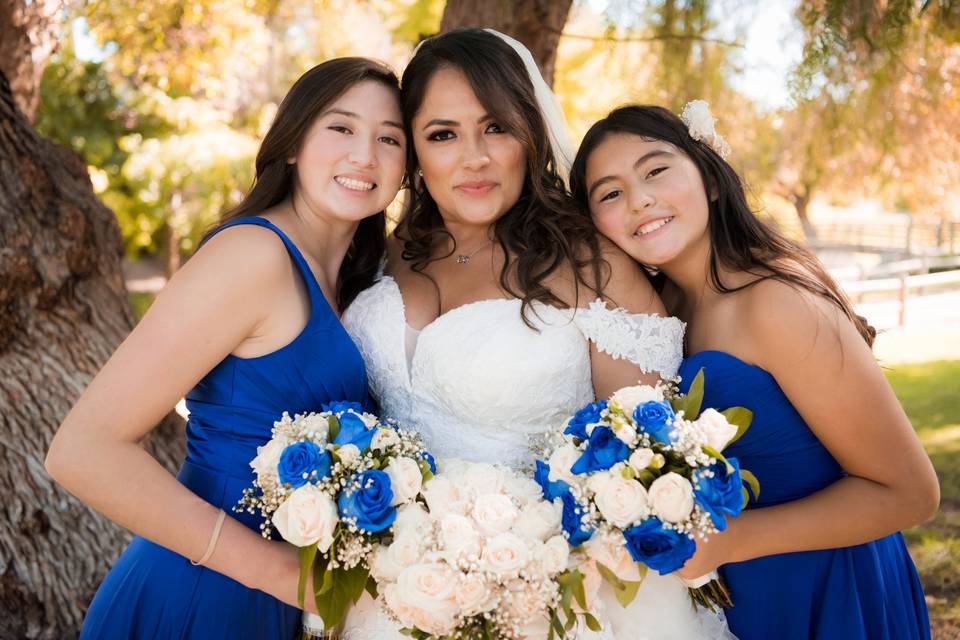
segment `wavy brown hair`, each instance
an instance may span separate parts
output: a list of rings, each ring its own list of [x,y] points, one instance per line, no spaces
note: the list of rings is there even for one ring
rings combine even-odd
[[[647,105],[631,105],[618,108],[593,125],[585,135],[572,166],[570,182],[572,194],[585,215],[589,215],[588,186],[586,182],[586,164],[591,154],[610,135],[624,133],[669,143],[687,155],[697,167],[704,185],[709,185],[717,196],[709,201],[708,233],[710,238],[710,254],[709,277],[711,286],[723,294],[739,291],[767,279],[778,280],[826,299],[838,307],[855,326],[868,345],[872,346],[876,332],[863,317],[857,315],[846,296],[821,263],[811,252],[758,219],[748,204],[743,184],[736,171],[708,145],[693,139],[682,120],[664,107]],[[737,287],[726,286],[720,275],[720,266],[757,275],[756,279]]]
[[[205,240],[231,220],[247,216],[255,216],[291,197],[296,187],[295,166],[288,163],[288,159],[297,155],[307,132],[315,119],[327,107],[359,82],[366,81],[378,82],[399,94],[399,84],[396,74],[384,64],[362,57],[344,57],[327,61],[312,68],[297,80],[282,101],[271,125],[260,146],[255,163],[256,173],[253,185],[239,205],[223,214],[218,222],[206,235]],[[372,284],[385,251],[385,213],[381,211],[360,221],[338,273],[336,301],[340,311],[344,310],[358,293]]]
[[[578,214],[559,174],[544,120],[538,106],[531,81],[522,60],[512,47],[495,35],[480,29],[461,29],[433,37],[423,42],[404,71],[401,82],[401,107],[408,136],[408,165],[412,174],[418,166],[413,140],[412,121],[422,106],[428,84],[438,69],[452,67],[462,71],[480,102],[503,129],[520,141],[526,152],[525,178],[519,199],[494,225],[495,239],[507,257],[499,279],[502,289],[522,300],[523,320],[531,327],[526,313],[533,301],[559,306],[567,306],[544,283],[549,276],[566,265],[571,265],[577,286],[577,301],[581,285],[598,295],[602,292],[605,262],[602,258],[597,234],[591,223]],[[395,232],[403,247],[402,258],[411,262],[412,270],[421,274],[430,262],[450,256],[456,251],[455,240],[446,230],[437,205],[422,181],[414,180],[410,187],[410,196]],[[444,236],[454,242],[454,249],[441,257],[433,254]]]

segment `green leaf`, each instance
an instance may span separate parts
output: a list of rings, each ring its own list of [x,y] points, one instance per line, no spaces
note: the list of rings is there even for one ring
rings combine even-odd
[[[332,442],[338,435],[340,426],[339,421],[337,417],[333,415],[328,417],[328,434],[327,441]]]
[[[746,507],[749,501],[749,495],[747,490],[745,487],[741,487],[743,498],[741,508],[742,511]]]
[[[300,569],[298,585],[298,604],[302,609],[304,605],[307,577],[312,567],[318,551],[316,543],[306,547],[299,548]]]
[[[570,572],[571,578],[571,586],[574,598],[582,609],[587,609],[586,597],[583,579],[583,574],[575,569]]]
[[[647,567],[641,563],[638,563],[638,568],[641,574],[640,581],[627,581],[620,578],[613,573],[614,572],[601,563],[597,562],[596,564],[601,577],[607,581],[612,587],[619,603],[625,608],[634,600],[646,574]]]
[[[591,631],[598,632],[602,631],[602,626],[592,614],[584,612],[584,620],[587,626]]]
[[[754,474],[748,470],[744,469],[740,470],[741,477],[748,485],[753,495],[753,499],[756,500],[760,497],[760,483]]]
[[[378,596],[378,592],[376,580],[375,581],[372,577],[368,577],[365,587],[368,594],[375,600]]]
[[[701,368],[696,375],[686,394],[683,398],[682,406],[681,408],[684,412],[684,418],[688,420],[694,420],[699,416],[703,398],[704,388],[704,370]]]
[[[342,622],[351,604],[356,603],[364,591],[368,577],[368,569],[359,564],[358,566],[348,570],[339,567],[326,572],[330,577],[331,586],[327,591],[316,593],[316,603],[319,614],[323,619],[327,628],[335,627]],[[324,582],[326,587],[327,575],[324,575]]]
[[[730,423],[737,426],[737,431],[725,447],[738,440],[749,428],[752,422],[753,412],[747,408],[741,407],[732,407],[721,412]]]
[[[713,448],[708,445],[704,445],[703,448],[704,453],[722,462],[726,465],[727,473],[734,473],[734,468],[721,453],[717,451]]]
[[[559,638],[564,638],[565,634],[564,628],[559,619],[559,617],[554,614],[551,618],[551,625],[552,631],[555,631]]]

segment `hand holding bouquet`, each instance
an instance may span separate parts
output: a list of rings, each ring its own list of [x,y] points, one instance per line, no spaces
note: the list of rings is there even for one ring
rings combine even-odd
[[[435,468],[433,458],[424,449],[419,435],[391,423],[384,424],[356,403],[338,402],[324,406],[323,412],[284,417],[274,424],[271,441],[261,447],[251,465],[257,475],[252,488],[246,489],[237,509],[259,510],[265,521],[261,525],[262,535],[269,538],[274,527],[285,540],[299,547],[301,564],[298,596],[303,605],[308,573],[313,571],[314,599],[326,629],[341,623],[351,603],[356,603],[365,588],[375,590],[368,576],[370,556],[379,540],[388,535],[400,508],[414,502]]]
[[[669,387],[644,385],[620,389],[609,400],[590,403],[569,419],[546,463],[538,460],[535,478],[547,498],[562,506],[562,520],[570,545],[578,548],[612,586],[623,607],[631,602],[648,567],[664,575],[677,570],[695,553],[696,540],[725,529],[728,517],[737,517],[748,500],[747,483],[756,498],[760,487],[753,475],[739,467],[737,459],[723,457],[722,450],[745,433],[753,416],[746,408],[700,411],[703,394],[703,373],[699,372],[686,396],[671,392]],[[718,580],[691,589],[691,597],[703,607],[731,606],[729,596]],[[630,559],[641,566],[631,567]]]

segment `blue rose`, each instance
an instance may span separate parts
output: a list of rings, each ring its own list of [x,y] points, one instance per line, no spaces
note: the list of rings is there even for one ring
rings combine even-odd
[[[350,401],[333,401],[321,405],[322,411],[328,411],[338,416],[343,413],[352,410],[359,414],[364,412],[363,406],[359,403]]]
[[[696,501],[710,516],[713,523],[719,531],[723,531],[727,528],[726,516],[736,517],[740,514],[743,504],[742,481],[738,460],[734,458],[727,458],[733,468],[732,472],[728,472],[727,466],[721,461],[717,461],[707,469],[712,472],[712,477],[707,475],[702,471],[696,472],[694,496]]]
[[[661,443],[668,444],[672,441],[673,425],[675,415],[669,403],[665,401],[647,401],[637,406],[634,411],[633,417],[642,430],[652,436]]]
[[[607,408],[607,400],[602,400],[587,405],[578,410],[574,416],[569,420],[563,433],[567,435],[573,436],[581,440],[588,440],[588,435],[586,429],[586,425],[596,423],[601,420],[601,412]]]
[[[430,468],[431,473],[436,473],[436,464],[435,459],[430,453],[426,451],[422,451],[420,455],[420,459],[425,460]]]
[[[369,428],[360,416],[350,411],[347,411],[338,417],[339,425],[339,431],[333,441],[333,443],[341,446],[348,444],[356,445],[361,453],[368,449],[373,437],[376,427]]]
[[[360,474],[353,476],[338,499],[339,514],[344,518],[355,518],[357,528],[371,532],[379,532],[392,525],[397,515],[396,508],[389,505],[394,496],[388,474],[379,470],[369,469]],[[359,488],[351,486],[355,483],[359,484]]]
[[[575,474],[581,474],[608,469],[618,462],[625,460],[630,456],[630,448],[618,438],[608,426],[596,426],[590,434],[587,446],[584,452],[571,467],[571,472]]]
[[[330,453],[309,440],[288,445],[282,452],[278,464],[278,473],[281,483],[288,483],[295,488],[302,486],[313,478],[319,479],[328,475],[332,462]],[[316,471],[316,477],[312,473]]]
[[[584,508],[578,504],[570,491],[566,491],[559,496],[562,503],[562,512],[561,525],[564,531],[567,533],[570,546],[575,547],[579,546],[591,538],[594,529],[585,527],[583,522]]]
[[[549,481],[550,466],[542,461],[536,460],[536,470],[534,474],[534,480],[540,485],[545,499],[551,501],[569,491],[570,487],[564,480]]]
[[[668,574],[680,568],[695,552],[695,542],[687,535],[674,530],[665,528],[659,519],[652,517],[623,532],[626,540],[626,548],[634,560],[642,563],[664,575]]]

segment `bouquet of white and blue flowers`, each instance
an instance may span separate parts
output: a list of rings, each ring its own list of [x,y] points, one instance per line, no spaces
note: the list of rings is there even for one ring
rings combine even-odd
[[[724,458],[723,449],[743,435],[752,421],[752,413],[743,407],[700,411],[703,394],[702,370],[696,377],[687,395],[679,395],[670,385],[636,386],[618,390],[608,401],[602,400],[585,406],[566,422],[562,434],[557,434],[546,463],[538,459],[535,477],[546,498],[562,505],[562,525],[570,545],[576,548],[584,564],[595,568],[613,588],[622,606],[628,605],[635,596],[648,567],[664,575],[679,569],[695,552],[696,540],[725,529],[728,517],[737,517],[749,499],[746,483],[756,499],[760,487],[752,473],[740,468],[736,458]],[[729,595],[714,574],[690,586],[690,594],[696,603],[706,607],[731,606]]]
[[[312,570],[315,602],[324,626],[331,629],[343,620],[351,603],[356,603],[365,589],[375,592],[375,583],[369,576],[370,557],[377,544],[388,534],[400,508],[415,501],[436,467],[432,456],[424,449],[420,435],[391,422],[383,423],[356,403],[336,402],[324,406],[322,412],[291,416],[286,413],[274,424],[270,442],[258,448],[258,454],[250,464],[256,475],[253,487],[246,489],[236,510],[259,511],[264,519],[260,531],[268,539],[275,528],[284,539],[300,548],[299,598],[302,605],[305,596],[307,577]]]
[[[582,574],[569,564],[570,548],[561,533],[560,507],[543,499],[536,483],[527,475],[497,465],[455,460],[440,460],[440,471],[423,489],[424,506],[417,503],[404,507],[395,525],[393,540],[378,547],[371,564],[371,574],[376,580],[384,611],[411,637],[421,640],[563,639],[581,617],[586,627],[599,631],[600,623],[588,612]]]

